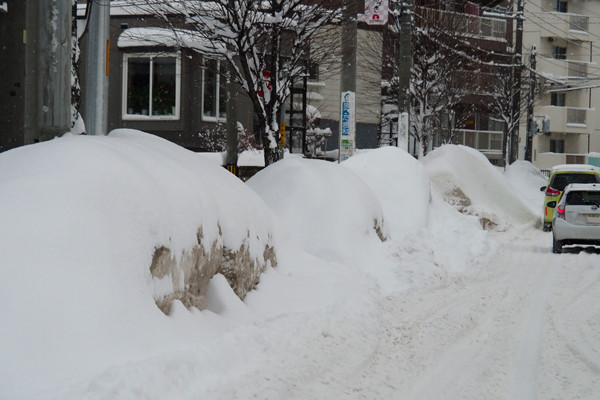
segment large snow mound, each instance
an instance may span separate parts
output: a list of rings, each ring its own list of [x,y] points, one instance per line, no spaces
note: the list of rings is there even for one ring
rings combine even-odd
[[[481,152],[465,146],[445,145],[431,152],[424,158],[423,162],[432,182],[443,194],[446,201],[454,205],[462,212],[479,216],[486,227],[496,226],[502,229],[509,225],[539,224],[539,217],[521,198],[507,177],[498,168],[493,166]]]
[[[263,170],[245,185],[220,166],[220,155],[197,155],[156,137],[138,132],[121,130],[104,137],[71,136],[0,153],[0,271],[3,277],[0,287],[0,398],[15,400],[60,399],[180,399],[317,398],[341,376],[354,376],[377,351],[385,328],[386,308],[391,296],[423,286],[440,285],[478,271],[494,253],[496,232],[483,230],[478,215],[463,214],[445,202],[439,189],[429,183],[429,169],[402,151],[392,148],[363,151],[341,165],[291,156]],[[235,295],[224,276],[216,274],[208,284],[205,310],[199,311],[175,301],[168,317],[156,307],[153,296],[158,288],[148,269],[155,246],[167,246],[177,255],[196,243],[198,224],[205,225],[204,239],[219,238],[233,248],[245,240],[252,240],[252,252],[261,252],[271,231],[275,233],[278,267],[265,270],[256,288],[242,300]],[[462,171],[483,162],[448,152],[451,164]],[[522,187],[536,187],[526,165],[509,172],[522,178]],[[476,203],[480,209],[496,211],[497,200],[483,197]]]
[[[366,183],[382,204],[385,222],[392,236],[398,239],[420,229],[428,223],[429,205],[431,198],[430,183],[429,178],[421,163],[405,151],[395,147],[384,147],[378,149],[360,152],[342,163],[341,165],[350,169]]]
[[[67,136],[47,142],[19,148],[0,154],[0,272],[3,278],[0,284],[0,355],[0,387],[4,388],[22,374],[37,377],[35,388],[43,391],[46,384],[71,376],[71,367],[76,366],[77,374],[91,371],[108,357],[111,364],[125,361],[134,355],[153,354],[156,342],[181,340],[177,331],[167,327],[169,319],[154,305],[156,292],[164,289],[164,283],[152,278],[149,269],[155,247],[167,246],[175,257],[198,243],[197,231],[202,226],[203,240],[208,246],[217,241],[237,250],[243,241],[248,241],[251,255],[261,257],[272,231],[273,216],[259,197],[225,169],[203,160],[193,153],[155,136],[136,131],[118,130],[107,136]]]
[[[282,160],[264,169],[246,183],[259,194],[270,208],[287,226],[292,227],[291,234],[307,252],[330,261],[351,262],[352,253],[361,250],[349,248],[348,243],[359,243],[385,239],[388,233],[385,227],[382,206],[371,190],[357,175],[335,163],[319,160],[290,158]]]
[[[541,220],[541,213],[543,208],[544,192],[539,189],[543,186],[546,186],[549,178],[542,174],[540,170],[531,163],[523,160],[517,160],[506,168],[504,175],[511,185],[520,196],[520,197],[532,212],[539,215]]]

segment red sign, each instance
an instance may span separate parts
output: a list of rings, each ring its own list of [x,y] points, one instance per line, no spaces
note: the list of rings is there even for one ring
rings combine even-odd
[[[267,94],[270,99],[270,93],[272,88],[271,85],[271,80],[270,82],[271,75],[270,71],[264,70],[263,73],[263,80],[261,83],[266,89]],[[263,99],[264,94],[263,90],[260,87],[257,92],[258,96]]]
[[[388,0],[365,0],[365,20],[367,24],[372,25],[385,25],[388,20],[388,13],[389,9]]]

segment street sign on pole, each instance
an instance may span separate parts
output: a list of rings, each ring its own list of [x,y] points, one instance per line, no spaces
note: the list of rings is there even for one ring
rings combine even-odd
[[[388,20],[388,13],[389,9],[388,0],[365,0],[365,22],[370,25],[385,25]]]
[[[401,148],[405,150],[408,150],[409,125],[409,114],[406,112],[402,112],[399,114],[397,144],[397,147]]]
[[[341,92],[341,104],[340,127],[340,131],[339,162],[344,161],[353,155],[355,148],[355,132],[356,128],[355,115],[355,93],[351,91]]]

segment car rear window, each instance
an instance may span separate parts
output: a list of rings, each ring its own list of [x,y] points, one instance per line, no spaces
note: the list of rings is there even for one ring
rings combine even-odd
[[[600,178],[597,174],[575,173],[564,173],[560,174],[555,174],[552,179],[550,186],[554,189],[561,191],[569,184],[574,183],[600,183]]]
[[[568,191],[566,202],[571,205],[595,205],[600,206],[600,191]]]

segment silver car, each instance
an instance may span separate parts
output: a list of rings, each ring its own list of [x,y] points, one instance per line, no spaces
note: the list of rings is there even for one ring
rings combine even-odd
[[[564,245],[575,245],[579,244],[600,246],[600,184],[595,183],[593,184],[571,184],[566,187],[555,209],[552,222],[553,232],[553,253],[562,253]]]

